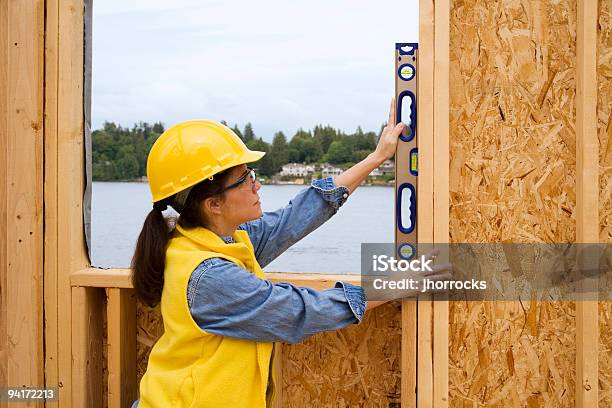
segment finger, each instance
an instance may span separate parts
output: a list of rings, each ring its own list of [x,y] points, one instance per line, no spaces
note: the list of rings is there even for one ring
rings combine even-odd
[[[396,107],[395,104],[395,97],[393,97],[391,101],[390,109],[389,113],[388,126],[392,127],[391,128],[395,126]]]
[[[451,273],[449,271],[445,270],[434,270],[424,273],[422,276],[432,280],[440,279],[445,278],[449,278],[451,277]]]
[[[434,265],[431,267],[431,271],[427,271],[428,274],[445,273],[452,273],[453,268],[452,264],[448,263],[443,263],[445,264]]]
[[[449,273],[453,271],[453,265],[450,263],[442,263],[444,264],[434,265],[432,268],[432,269],[440,271],[448,271]]]
[[[402,133],[405,130],[406,126],[403,122],[399,122],[401,123],[396,124],[393,129],[391,133],[394,139],[398,138]]]
[[[432,249],[432,250],[425,254],[424,256],[425,260],[432,260],[436,258],[440,253],[440,250],[438,249]]]
[[[441,265],[442,266],[432,266],[431,270],[420,272],[417,276],[420,278],[431,278],[443,276],[447,276],[451,277],[452,271],[447,268],[449,267],[445,266]]]

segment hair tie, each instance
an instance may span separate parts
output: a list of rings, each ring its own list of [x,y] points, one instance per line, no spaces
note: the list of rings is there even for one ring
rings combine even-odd
[[[160,202],[155,202],[153,205],[153,209],[158,211],[161,212],[165,211],[168,207],[166,203],[162,201],[158,201]]]

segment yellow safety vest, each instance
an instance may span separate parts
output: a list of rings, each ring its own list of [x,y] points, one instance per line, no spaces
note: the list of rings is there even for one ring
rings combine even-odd
[[[146,372],[141,379],[139,408],[197,408],[258,408],[271,407],[274,396],[274,371],[270,370],[274,343],[243,340],[211,334],[201,329],[192,318],[187,301],[187,287],[191,273],[205,259],[216,257],[227,259],[263,278],[263,272],[255,257],[253,246],[246,231],[238,230],[233,235],[235,243],[227,244],[213,232],[205,228],[183,229],[178,224],[167,248],[161,304],[161,309],[165,331],[151,351]]]

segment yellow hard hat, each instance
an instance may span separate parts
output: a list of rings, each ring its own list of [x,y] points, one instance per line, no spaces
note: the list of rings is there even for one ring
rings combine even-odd
[[[210,120],[192,120],[179,123],[166,130],[154,143],[148,156],[147,163],[147,176],[152,196],[152,201],[156,202],[171,196],[200,182],[224,170],[237,165],[258,161],[266,152],[250,151],[243,142],[232,130],[220,123]]]

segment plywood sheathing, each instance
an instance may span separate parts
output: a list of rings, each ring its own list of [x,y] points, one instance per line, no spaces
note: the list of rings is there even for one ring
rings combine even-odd
[[[513,302],[451,302],[450,310],[451,326],[449,373],[451,403],[453,407],[486,405],[492,407],[521,406],[573,406],[574,384],[574,357],[566,352],[574,342],[574,333],[565,329],[574,324],[572,305],[558,302],[534,302],[530,305]]]
[[[572,218],[575,210],[575,112],[576,4],[569,0],[546,1],[507,0],[503,1],[455,0],[451,2],[450,33],[450,234],[452,242],[573,242],[575,238],[575,222]],[[450,307],[449,348],[449,389],[451,406],[573,406],[575,374],[575,327],[574,308],[571,303],[507,302],[454,302]]]
[[[597,51],[598,51],[597,70],[598,97],[597,106],[597,119],[599,146],[599,177],[600,193],[599,198],[600,242],[612,245],[612,0],[599,0]],[[599,406],[612,406],[612,302],[599,302],[599,388]]]
[[[146,370],[148,359],[151,349],[157,340],[160,338],[164,331],[164,329],[160,306],[152,309],[139,302],[137,304],[137,383],[140,384],[140,381]]]
[[[599,366],[599,407],[612,406],[612,302],[599,302],[598,308],[599,312],[599,348],[598,352]]]
[[[333,406],[388,407],[399,406],[401,377],[400,370],[400,348],[401,332],[399,303],[383,305],[369,312],[363,322],[336,332],[322,333],[313,336],[302,343],[291,345],[283,344],[283,407],[301,407],[305,406],[328,407]],[[139,304],[137,316],[138,326],[138,383],[144,373],[151,348],[163,332],[163,324],[159,308],[151,309]]]
[[[311,337],[301,344],[283,345],[284,364],[282,373],[284,394],[283,408],[300,408],[305,406],[320,407],[399,407],[401,384],[400,359],[401,317],[400,304],[396,302],[381,306],[369,312],[363,322],[335,332],[321,333]]]
[[[450,114],[451,126],[451,215],[451,236],[454,242],[489,242],[510,240],[524,242],[574,242],[575,227],[571,219],[575,205],[574,179],[575,167],[575,82],[575,3],[568,1],[543,2],[466,0],[453,2],[451,18]]]

